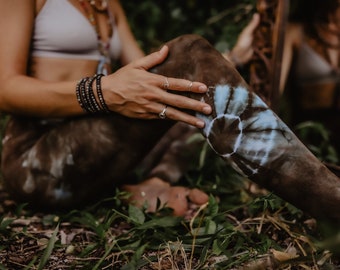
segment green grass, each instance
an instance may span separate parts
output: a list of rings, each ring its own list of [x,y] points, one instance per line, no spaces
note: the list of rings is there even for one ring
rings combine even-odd
[[[21,269],[15,267],[27,265],[24,269],[235,269],[252,263],[258,266],[265,262],[276,269],[310,269],[314,267],[329,267],[324,269],[334,269],[334,256],[329,249],[326,242],[315,227],[315,221],[307,217],[300,211],[271,194],[259,196],[231,209],[226,209],[223,198],[219,202],[214,195],[210,197],[209,203],[201,207],[194,216],[187,220],[169,215],[168,209],[160,209],[156,214],[147,214],[134,206],[122,207],[118,210],[99,205],[95,208],[72,212],[63,216],[35,216],[25,212],[20,215],[21,224],[5,219],[7,230],[1,237],[0,255],[2,264],[12,269]],[[19,263],[7,258],[17,257],[26,256],[27,261]]]

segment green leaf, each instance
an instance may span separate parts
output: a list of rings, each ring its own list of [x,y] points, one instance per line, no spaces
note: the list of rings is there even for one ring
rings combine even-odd
[[[210,195],[209,198],[209,206],[208,204],[209,214],[212,216],[214,216],[218,214],[219,208],[218,203],[214,197],[215,196]]]
[[[153,229],[156,227],[172,227],[178,225],[182,219],[182,218],[175,217],[171,216],[165,216],[167,217],[162,217],[157,219],[153,219],[149,221],[146,222],[140,226],[136,227],[136,229],[142,230],[149,229]]]
[[[16,219],[11,218],[5,219],[3,216],[0,221],[0,231],[8,230],[7,229],[7,227]]]
[[[143,224],[145,221],[145,216],[142,210],[139,208],[135,206],[131,205],[130,204],[128,209],[129,215],[129,217],[132,221],[133,222],[137,224]]]
[[[199,162],[199,168],[203,168],[203,166],[204,166],[207,153],[209,145],[206,143],[205,143],[202,148],[200,155]]]
[[[218,255],[220,255],[223,251],[220,247],[219,243],[218,245],[218,240],[214,240],[213,242],[212,249],[213,254]]]
[[[209,218],[206,220],[205,233],[208,234],[214,234],[216,232],[217,226],[215,222]]]

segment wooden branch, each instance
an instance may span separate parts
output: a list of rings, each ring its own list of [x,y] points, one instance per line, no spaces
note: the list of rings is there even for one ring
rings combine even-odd
[[[279,92],[281,68],[281,61],[283,52],[284,40],[284,32],[287,22],[289,6],[289,0],[258,0],[257,5],[257,11],[260,15],[260,24],[254,34],[254,55],[251,61],[250,68],[250,79],[249,83],[251,87],[274,111],[277,110],[279,97]]]

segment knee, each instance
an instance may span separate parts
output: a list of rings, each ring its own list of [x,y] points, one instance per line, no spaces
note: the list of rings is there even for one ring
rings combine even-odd
[[[27,170],[12,170],[5,169],[3,172],[3,178],[4,186],[6,190],[15,201],[19,202],[23,202],[28,203],[33,206],[44,207],[50,207],[56,205],[63,205],[72,199],[72,192],[66,188],[62,185],[58,185],[58,181],[53,177],[49,174],[44,173],[40,172],[34,172]]]

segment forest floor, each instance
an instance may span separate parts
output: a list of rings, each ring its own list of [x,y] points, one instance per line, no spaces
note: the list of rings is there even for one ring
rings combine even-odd
[[[169,215],[169,209],[162,209],[156,214],[147,214],[132,206],[127,207],[120,205],[116,210],[112,208],[112,204],[117,204],[117,197],[103,202],[84,210],[75,210],[68,213],[41,213],[26,209],[27,205],[17,205],[2,189],[0,195],[0,269],[209,269],[340,269],[338,262],[339,255],[340,235],[336,233],[327,237],[322,234],[316,220],[305,215],[300,211],[271,194],[259,189],[253,184],[245,181],[247,187],[238,194],[244,197],[242,205],[234,205],[231,210],[222,210],[219,206],[224,198],[215,199],[211,197],[208,205],[198,208],[194,206],[183,220]]]

